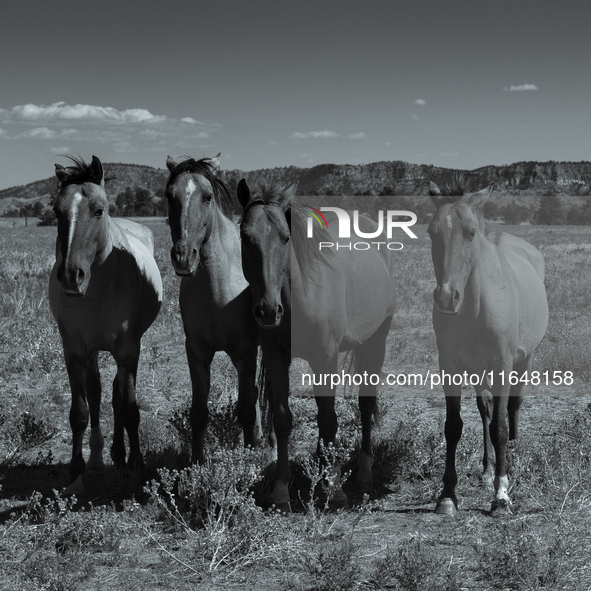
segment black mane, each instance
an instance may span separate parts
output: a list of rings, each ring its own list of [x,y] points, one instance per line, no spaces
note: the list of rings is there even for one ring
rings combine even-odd
[[[187,157],[178,163],[171,171],[166,186],[166,190],[174,182],[179,175],[186,173],[193,173],[201,175],[209,181],[212,186],[214,193],[214,199],[227,217],[231,218],[235,204],[228,187],[225,182],[216,176],[214,167],[211,163],[211,159],[206,157],[196,160],[191,157]]]
[[[75,184],[79,185],[88,182],[101,186],[101,179],[99,179],[92,173],[90,164],[88,164],[81,158],[68,155],[66,157],[74,163],[72,165],[64,167],[68,175],[66,179],[58,185],[60,190],[70,185]],[[116,178],[114,175],[104,175],[102,180],[106,183]]]

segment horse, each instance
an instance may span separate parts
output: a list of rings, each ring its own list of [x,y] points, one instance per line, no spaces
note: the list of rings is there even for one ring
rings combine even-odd
[[[141,338],[156,318],[162,302],[163,291],[161,277],[153,255],[154,248],[152,233],[148,228],[129,220],[110,218],[102,164],[95,155],[89,165],[81,159],[71,158],[73,165],[66,167],[56,164],[55,171],[59,184],[59,193],[54,208],[58,223],[56,246],[56,260],[49,279],[49,303],[60,332],[72,395],[72,401],[69,419],[73,436],[69,492],[84,492],[82,477],[86,467],[100,470],[104,468],[102,453],[104,444],[99,421],[101,386],[98,364],[98,351],[109,351],[117,362],[117,372],[113,384],[114,434],[111,455],[116,467],[121,468],[126,465],[124,428],[128,434],[130,450],[127,465],[132,469],[143,470],[144,463],[139,444],[138,428],[140,419],[136,396],[136,378]],[[82,453],[83,437],[91,415],[90,458],[86,466]]]
[[[544,259],[540,252],[528,242],[504,232],[494,232],[486,237],[482,206],[490,194],[492,186],[470,195],[464,195],[464,188],[442,190],[431,181],[430,195],[437,210],[428,229],[432,244],[432,257],[437,283],[434,293],[433,320],[446,403],[445,435],[447,447],[443,489],[436,506],[436,513],[449,514],[457,512],[455,453],[462,431],[460,412],[462,374],[478,375],[479,379],[475,388],[484,434],[483,482],[489,486],[494,485],[495,496],[491,505],[491,511],[508,508],[510,504],[506,466],[506,440],[517,438],[519,409],[522,401],[523,376],[530,373],[532,356],[545,334],[548,321],[548,307],[544,282]],[[512,386],[510,378],[511,371],[521,378]]]
[[[310,211],[294,200],[297,184],[264,187],[261,195],[253,195],[243,178],[237,188],[238,198],[243,208],[240,230],[242,241],[242,262],[245,276],[252,290],[253,314],[259,327],[263,358],[271,387],[273,422],[277,444],[277,460],[275,482],[270,501],[282,510],[288,510],[290,499],[288,487],[291,477],[288,454],[288,440],[292,426],[292,416],[289,406],[289,367],[294,356],[308,361],[315,375],[337,372],[339,351],[353,351],[356,372],[379,375],[384,360],[386,343],[394,308],[392,261],[388,250],[338,250],[330,253],[319,250],[319,239],[337,243],[337,220],[334,214],[326,214],[328,230],[320,230],[311,240],[305,236]],[[376,385],[365,381],[359,389],[362,436],[357,485],[366,490],[371,490],[373,457],[371,447],[372,418],[376,408]],[[335,410],[335,392],[330,381],[313,387],[318,409],[319,449],[321,440],[326,445],[334,443],[338,425]],[[348,507],[347,498],[340,485],[340,467],[332,475],[334,492],[331,503],[335,506]],[[377,223],[359,215],[360,228],[366,232],[375,231]]]
[[[240,238],[238,226],[231,218],[232,199],[227,187],[219,177],[219,153],[216,158],[184,159],[178,162],[168,156],[166,164],[170,173],[165,194],[168,201],[169,222],[172,240],[171,259],[174,270],[181,279],[179,301],[186,339],[186,351],[192,383],[192,402],[190,417],[193,435],[192,446],[192,461],[205,462],[204,441],[209,412],[207,404],[210,387],[210,367],[214,354],[219,351],[226,351],[238,372],[238,392],[237,415],[243,430],[245,445],[257,445],[262,440],[256,381],[258,342],[258,328],[252,316],[252,297],[242,271]]]

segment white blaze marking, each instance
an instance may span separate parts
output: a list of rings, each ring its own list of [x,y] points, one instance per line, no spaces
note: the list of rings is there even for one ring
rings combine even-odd
[[[73,240],[77,218],[79,205],[82,199],[82,195],[79,193],[75,193],[70,208],[70,222],[68,238],[68,244],[67,248],[65,266],[67,267],[68,260],[70,252],[71,245]]]
[[[196,188],[196,185],[192,179],[189,179],[187,183],[186,190],[186,207],[188,208],[190,201],[191,198]]]
[[[189,178],[186,188],[186,192],[185,215],[185,231],[188,231],[189,205],[190,205],[191,198],[197,187],[193,179]]]
[[[447,215],[447,224],[449,228],[452,228],[452,224],[451,215]]]

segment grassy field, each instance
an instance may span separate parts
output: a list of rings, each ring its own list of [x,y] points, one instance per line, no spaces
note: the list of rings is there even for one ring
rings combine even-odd
[[[444,467],[444,403],[442,391],[410,386],[382,389],[374,446],[375,490],[363,499],[346,483],[345,488],[355,502],[352,510],[336,514],[326,510],[322,472],[316,458],[315,404],[300,385],[304,362],[295,361],[292,368],[294,427],[292,438],[294,514],[280,515],[266,508],[272,480],[272,452],[268,449],[243,451],[235,419],[236,375],[225,354],[216,356],[212,373],[210,448],[211,461],[204,467],[188,468],[188,407],[190,386],[178,300],[179,283],[169,262],[170,235],[164,220],[149,220],[156,239],[156,257],[163,277],[165,300],[160,315],[143,339],[138,381],[141,416],[141,441],[152,484],[108,466],[105,475],[87,475],[85,498],[69,499],[57,492],[65,486],[72,442],[68,419],[70,395],[58,331],[49,310],[45,289],[54,257],[55,228],[0,226],[0,568],[2,589],[191,589],[195,588],[276,589],[591,589],[591,398],[589,394],[591,305],[591,227],[507,227],[509,231],[531,241],[545,255],[550,317],[549,329],[534,361],[534,369],[572,371],[575,377],[573,386],[526,387],[522,418],[522,439],[510,448],[511,513],[489,516],[491,493],[480,483],[481,428],[473,392],[468,390],[463,407],[464,433],[458,452],[460,512],[452,519],[433,515]],[[418,239],[396,254],[397,308],[389,338],[384,371],[393,373],[437,370],[437,352],[431,322],[432,292],[435,284],[426,227],[417,228]],[[354,472],[359,422],[355,399],[339,398],[339,446],[333,455]],[[108,450],[112,433],[110,387],[116,367],[107,353],[99,357],[103,386],[102,424]]]

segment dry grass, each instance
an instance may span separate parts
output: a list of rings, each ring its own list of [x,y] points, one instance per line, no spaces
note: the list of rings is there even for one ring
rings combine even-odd
[[[0,237],[0,417],[0,453],[3,523],[0,527],[0,569],[5,589],[84,589],[223,588],[358,589],[540,589],[587,589],[591,584],[591,570],[588,566],[591,497],[589,379],[591,307],[591,230],[584,227],[539,228],[522,226],[509,229],[534,243],[545,255],[551,318],[548,333],[534,361],[536,370],[573,370],[576,382],[569,388],[540,388],[523,403],[523,439],[510,450],[512,514],[491,517],[487,512],[492,494],[480,485],[481,430],[473,396],[463,404],[464,434],[458,452],[460,512],[455,519],[442,519],[431,512],[439,490],[444,458],[443,423],[445,413],[441,393],[409,388],[382,392],[380,418],[375,430],[375,490],[352,511],[336,515],[325,511],[324,504],[307,503],[315,477],[315,404],[312,398],[293,397],[295,426],[290,448],[297,476],[292,491],[304,501],[301,512],[285,516],[261,509],[272,478],[272,459],[265,450],[250,456],[242,451],[234,417],[235,373],[225,354],[214,359],[209,473],[188,467],[186,411],[190,388],[178,302],[179,281],[170,269],[168,226],[153,220],[157,261],[163,274],[165,301],[159,318],[144,337],[138,379],[142,443],[150,474],[162,484],[148,487],[135,475],[108,470],[103,477],[87,477],[87,495],[76,502],[50,492],[65,485],[70,452],[69,391],[59,337],[46,301],[46,285],[53,258],[55,228],[3,228]],[[401,251],[396,269],[398,306],[388,344],[385,371],[434,370],[438,363],[431,323],[431,294],[434,284],[426,228],[417,228],[418,239]],[[354,455],[359,425],[355,399],[338,399],[340,443]],[[110,386],[115,366],[107,354],[100,357],[104,396],[103,428],[109,448],[112,429]],[[305,364],[297,363],[292,370],[294,393],[307,394],[297,382]]]

